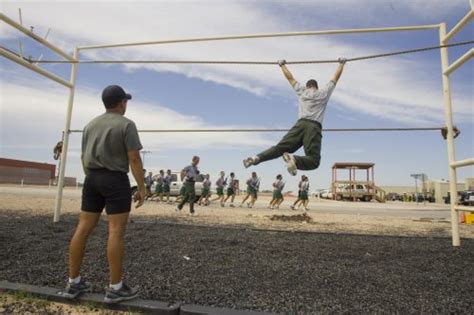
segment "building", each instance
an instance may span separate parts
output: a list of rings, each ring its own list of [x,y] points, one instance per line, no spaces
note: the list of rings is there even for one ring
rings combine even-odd
[[[56,165],[52,164],[27,161],[3,158],[0,158],[0,184],[39,185],[50,185],[55,183]],[[76,178],[69,177],[65,179],[65,186],[76,186]]]
[[[445,199],[448,195],[449,191],[449,181],[443,180],[428,180],[419,183],[418,189],[418,193],[425,195],[429,195],[434,197],[436,203],[444,203]],[[415,194],[415,186],[381,186],[387,193],[395,193],[401,195],[405,194],[410,195]],[[470,190],[474,190],[474,178],[466,178],[464,183],[460,182],[457,183],[457,190],[460,191]]]

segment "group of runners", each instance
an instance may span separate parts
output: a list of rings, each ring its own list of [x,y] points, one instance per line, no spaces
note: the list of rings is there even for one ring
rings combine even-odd
[[[213,202],[219,202],[221,207],[225,207],[228,201],[230,207],[235,207],[234,203],[235,197],[239,191],[239,182],[236,178],[234,172],[231,172],[227,178],[225,171],[221,171],[218,178],[215,182],[216,192],[216,196],[211,200],[211,190],[212,182],[209,174],[204,175],[202,183],[202,190],[199,198],[196,198],[195,184],[199,173],[197,166],[200,160],[199,156],[194,156],[191,164],[182,170],[181,174],[182,185],[180,189],[180,193],[174,201],[178,204],[175,210],[178,214],[182,209],[185,203],[190,203],[190,214],[195,215],[194,202],[201,206],[208,206]],[[171,203],[170,196],[170,187],[172,179],[172,174],[170,169],[165,175],[163,170],[160,170],[160,174],[153,179],[151,172],[145,180],[148,191],[148,195],[147,199]],[[258,197],[261,179],[256,172],[252,172],[251,177],[247,179],[245,194],[238,206],[243,207],[253,208]],[[308,210],[309,196],[309,178],[303,174],[298,185],[298,196],[296,201],[289,207],[293,210],[298,210],[301,205],[306,212]],[[273,195],[267,208],[272,209],[278,209],[284,200],[283,190],[285,186],[285,182],[282,175],[278,174],[275,181],[272,185],[273,189]],[[152,192],[151,189],[153,181],[157,182],[156,183]]]

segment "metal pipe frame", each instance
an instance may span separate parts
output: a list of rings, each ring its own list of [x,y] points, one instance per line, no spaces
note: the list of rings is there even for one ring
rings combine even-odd
[[[461,66],[474,56],[474,48],[472,48],[462,56],[459,58],[448,67],[443,73],[447,75],[449,75],[450,74]]]
[[[65,59],[70,61],[75,60],[71,56],[59,48],[55,46],[48,41],[35,34],[12,19],[8,17],[2,13],[0,13],[0,20],[2,20],[16,29],[40,43],[53,51]]]
[[[60,171],[58,177],[58,188],[56,197],[55,201],[54,216],[53,222],[59,222],[62,202],[65,174],[69,141],[69,132],[71,123],[72,115],[72,111],[74,99],[78,65],[77,63],[73,63],[71,67],[70,86],[71,84],[69,95],[67,113],[64,131],[63,136],[63,145],[62,149],[61,158]],[[77,60],[79,52],[77,48],[75,48],[73,54],[73,58]]]
[[[126,43],[121,43],[100,45],[80,46],[77,48],[80,50],[84,50],[110,48],[140,46],[150,45],[171,44],[197,42],[219,41],[226,40],[231,40],[250,39],[263,38],[286,37],[304,36],[327,35],[344,34],[363,33],[382,32],[405,31],[427,30],[440,28],[438,23],[433,25],[407,26],[398,27],[378,28],[345,29],[334,30],[316,31],[290,32],[277,33],[259,34],[235,35],[227,36],[191,38],[168,40]]]
[[[474,165],[474,158],[469,158],[471,159],[466,159],[457,161],[450,163],[450,167],[453,168],[455,168],[467,166]]]
[[[455,209],[457,211],[461,211],[472,212],[474,211],[474,207],[470,206],[472,207],[466,206],[456,206]]]
[[[1,48],[0,49],[0,55],[17,63],[29,69],[50,79],[66,87],[71,88],[73,88],[72,87],[71,83],[58,76],[43,69],[37,66],[9,51],[5,49]]]
[[[203,133],[220,132],[218,133],[227,132],[286,132],[291,129],[285,128],[267,128],[245,129],[239,128],[241,129],[146,129],[138,130],[138,132],[143,133]],[[412,128],[332,128],[322,129],[323,132],[383,132],[416,131],[441,131],[445,127],[421,127],[417,128],[416,127]],[[71,133],[82,133],[83,131],[79,129],[73,129],[68,131]]]
[[[471,10],[456,24],[446,36],[442,39],[442,43],[446,43],[462,29],[470,20],[474,18],[474,8],[472,8],[472,1],[471,4]]]
[[[456,247],[460,246],[459,223],[459,218],[458,213],[455,209],[457,205],[457,176],[456,169],[450,166],[456,161],[455,156],[455,151],[452,110],[451,93],[450,86],[449,75],[445,73],[449,66],[448,52],[448,48],[441,48],[441,57],[443,92],[446,125],[447,129],[447,149],[449,165],[449,174],[450,180],[449,184],[450,190],[450,204],[451,214],[452,236],[452,245]],[[446,24],[441,22],[439,31],[440,41],[441,45],[446,35]]]

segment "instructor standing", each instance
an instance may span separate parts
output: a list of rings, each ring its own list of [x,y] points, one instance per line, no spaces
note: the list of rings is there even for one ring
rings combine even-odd
[[[127,107],[127,103],[132,97],[119,86],[113,85],[105,88],[102,93],[102,100],[106,109],[105,113],[95,118],[84,128],[82,140],[82,153],[81,158],[86,176],[82,193],[82,203],[78,226],[70,243],[69,254],[69,278],[64,295],[73,299],[83,292],[90,292],[90,284],[80,277],[80,270],[88,238],[98,221],[104,208],[108,217],[108,231],[107,254],[110,276],[110,282],[106,290],[104,301],[108,303],[114,303],[135,298],[138,294],[136,288],[131,288],[122,281],[122,268],[124,252],[124,236],[132,202],[130,182],[127,174],[130,168],[138,186],[138,190],[134,197],[137,202],[136,209],[142,205],[146,194],[144,182],[142,161],[139,152],[142,148],[135,123],[124,117]]]

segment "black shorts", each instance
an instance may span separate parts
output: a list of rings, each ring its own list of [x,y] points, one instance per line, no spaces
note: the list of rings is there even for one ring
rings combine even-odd
[[[130,212],[132,201],[130,181],[127,174],[122,172],[110,171],[106,169],[102,169],[98,170],[89,170],[89,174],[86,176],[82,192],[82,201],[81,210],[88,212],[101,213],[104,208],[106,209],[106,213],[110,215]]]

